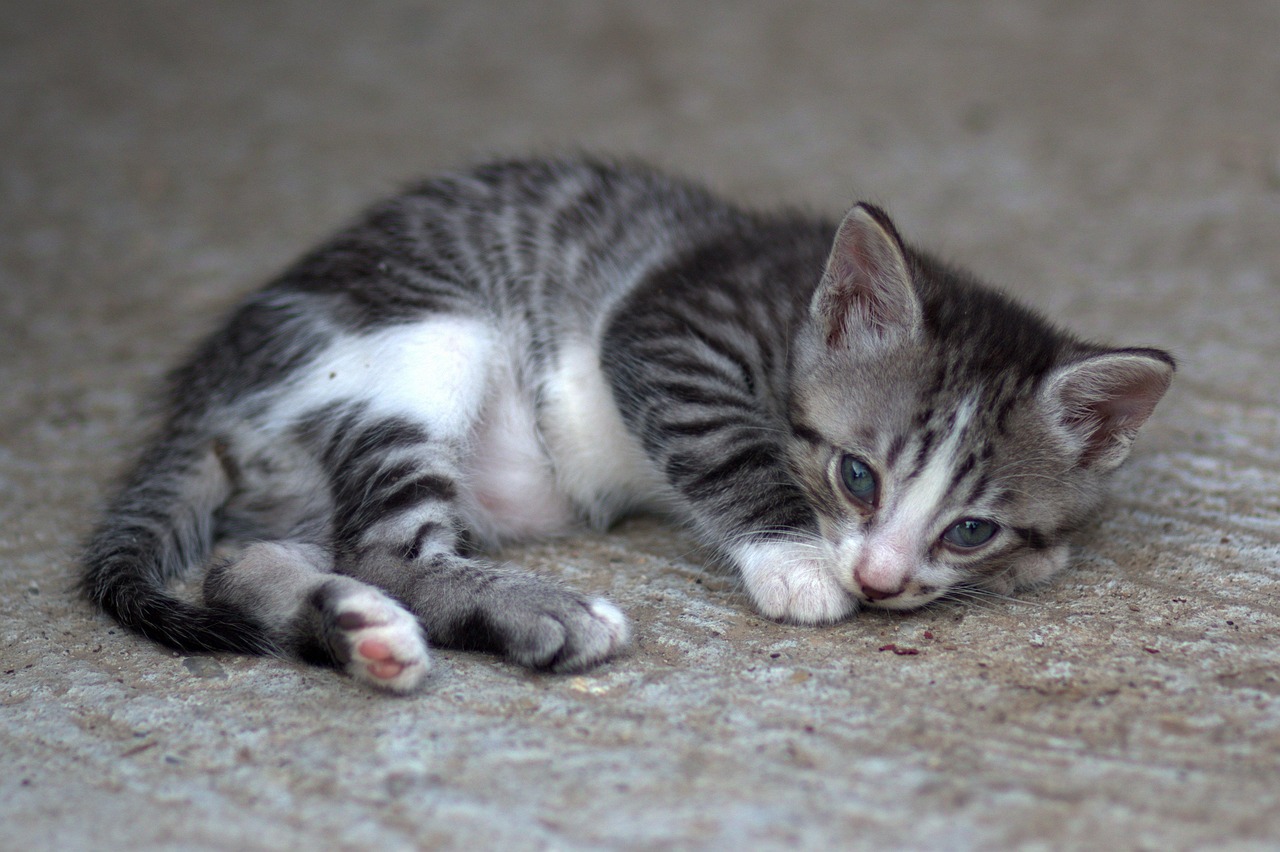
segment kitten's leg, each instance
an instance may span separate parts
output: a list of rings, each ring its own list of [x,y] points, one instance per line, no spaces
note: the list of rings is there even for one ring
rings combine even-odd
[[[602,365],[624,420],[680,499],[702,538],[732,560],[759,612],[771,618],[808,624],[834,622],[854,612],[858,603],[839,580],[829,546],[819,534],[815,514],[786,467],[783,442],[791,429],[769,400],[769,384],[784,381],[768,367],[780,359],[767,357],[756,340],[740,332],[759,318],[733,316],[731,305],[709,306],[697,295],[683,301],[670,291],[682,286],[679,276],[650,281],[655,292],[640,290],[618,309],[603,341]]]
[[[369,547],[353,555],[348,566],[338,565],[405,602],[426,627],[436,645],[498,653],[523,666],[564,672],[583,670],[612,657],[625,647],[630,636],[626,619],[616,607],[603,599],[584,596],[547,578],[516,568],[436,550],[407,562],[394,545]]]
[[[628,643],[626,618],[609,602],[580,594],[530,572],[458,554],[463,527],[459,505],[466,497],[459,464],[459,441],[433,438],[428,427],[397,418],[370,418],[338,428],[323,461],[333,480],[335,570],[380,588],[408,607],[420,620],[435,645],[499,652],[519,664],[562,671],[584,669],[615,654]]]
[[[263,625],[278,646],[310,662],[338,666],[363,683],[396,692],[408,692],[419,686],[430,665],[424,634],[415,617],[378,589],[354,579],[330,573],[333,560],[318,546],[291,542],[262,542],[249,545],[236,557],[213,565],[206,575],[204,589],[206,602],[234,608]]]

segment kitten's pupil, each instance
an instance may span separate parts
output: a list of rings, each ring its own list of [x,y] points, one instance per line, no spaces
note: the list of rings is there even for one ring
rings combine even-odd
[[[874,506],[877,497],[878,485],[874,474],[868,466],[856,457],[846,454],[841,461],[841,479],[844,486],[849,495],[868,506]]]
[[[943,535],[943,539],[953,545],[963,548],[974,548],[986,543],[993,538],[998,528],[992,521],[971,518],[962,520],[954,525]]]

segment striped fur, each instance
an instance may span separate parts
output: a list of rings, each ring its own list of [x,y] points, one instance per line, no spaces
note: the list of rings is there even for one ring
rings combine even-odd
[[[659,510],[683,522],[738,568],[754,604],[769,617],[803,623],[834,622],[864,603],[903,608],[968,589],[1009,590],[1050,577],[1065,561],[1064,537],[1086,517],[1171,378],[1173,361],[1159,350],[1113,350],[1080,341],[903,242],[883,211],[859,204],[839,224],[799,215],[752,213],[640,165],[572,159],[497,162],[428,181],[375,208],[254,295],[172,376],[168,420],[110,507],[87,549],[85,586],[90,598],[122,623],[174,649],[286,654],[339,667],[375,686],[405,692],[421,684],[431,644],[496,651],[526,665],[563,670],[587,668],[627,646],[627,622],[612,605],[483,556],[486,547],[505,540],[557,534],[584,522],[604,526],[628,510]],[[180,600],[168,583],[206,565],[203,602]]]

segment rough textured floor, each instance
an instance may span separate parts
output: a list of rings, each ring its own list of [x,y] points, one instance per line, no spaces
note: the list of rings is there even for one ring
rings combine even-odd
[[[1259,2],[1105,2],[609,4],[76,3],[7,0],[0,21],[0,813],[5,848],[649,848],[915,847],[1276,848],[1280,827],[1280,4]],[[583,677],[537,676],[482,656],[442,652],[426,690],[406,700],[373,694],[330,672],[259,659],[177,657],[112,627],[73,594],[76,547],[137,439],[139,410],[157,377],[243,292],[401,180],[488,154],[569,147],[639,154],[756,204],[786,202],[837,213],[858,196],[886,203],[909,236],[939,248],[1090,335],[1175,350],[1180,374],[1062,582],[1022,600],[863,616],[826,630],[770,624],[683,538],[650,520],[508,554],[615,600],[635,621],[634,652]]]

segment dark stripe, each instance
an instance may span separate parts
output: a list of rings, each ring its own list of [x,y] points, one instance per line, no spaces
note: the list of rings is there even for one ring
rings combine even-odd
[[[416,460],[405,460],[388,467],[383,467],[376,464],[369,464],[362,466],[355,471],[344,471],[339,488],[343,499],[350,499],[351,495],[347,491],[354,491],[364,502],[368,502],[375,492],[386,492],[395,488],[418,471],[420,467]]]
[[[691,334],[687,326],[670,327],[666,324],[654,325],[648,331],[653,338],[636,342],[634,354],[654,366],[655,371],[679,378],[710,378],[739,390],[749,381],[735,364],[737,360],[728,355],[729,366],[710,360],[705,353],[697,352],[694,346],[681,339]],[[672,341],[678,335],[680,339]]]
[[[655,428],[668,436],[677,437],[701,437],[713,432],[742,426],[742,420],[738,417],[719,417],[679,422],[666,422],[657,424]]]
[[[432,634],[432,641],[460,650],[497,653],[503,651],[505,645],[502,636],[487,617],[483,610],[477,607],[469,615],[446,627],[444,631]]]
[[[986,494],[990,486],[990,474],[984,471],[978,478],[963,502],[967,504],[972,504],[983,498]]]
[[[718,340],[704,331],[694,328],[689,328],[688,332],[700,342],[721,357],[733,364],[739,372],[744,383],[744,387],[751,396],[755,396],[755,379],[751,367],[746,358],[739,352],[732,349],[728,343]]]
[[[813,511],[800,493],[791,488],[779,487],[769,492],[755,495],[755,505],[742,516],[740,522],[745,530],[771,529],[776,530],[813,530],[816,526],[816,519]]]
[[[380,518],[396,514],[427,501],[450,501],[456,497],[456,486],[450,479],[434,474],[425,474],[400,483],[385,494],[369,500],[359,507],[360,512],[374,518]]]
[[[887,468],[892,468],[902,451],[905,447],[907,440],[906,434],[898,434],[892,440],[888,448],[885,459],[885,464]]]
[[[1008,430],[1008,420],[1014,409],[1018,401],[1016,397],[1011,397],[1004,400],[1001,404],[996,415],[996,426],[997,434],[1003,436],[1007,434]]]
[[[904,479],[909,481],[920,475],[927,463],[929,454],[937,437],[936,433],[932,428],[924,432],[921,439],[921,443],[911,470]]]
[[[364,410],[364,405],[345,408],[340,404],[335,404],[308,418],[300,425],[300,432],[305,438],[315,432],[314,438],[328,430],[328,439],[320,455],[322,462],[326,469],[331,471],[340,465],[347,434],[355,429]]]
[[[428,521],[421,524],[415,532],[413,543],[405,553],[404,558],[406,562],[413,562],[421,555],[425,541],[441,532],[443,528],[441,524],[433,521]]]
[[[335,467],[342,468],[350,467],[377,454],[384,453],[390,450],[425,442],[428,437],[423,429],[409,421],[401,419],[388,419],[363,429],[350,443],[345,454]]]
[[[945,365],[940,365],[935,372],[933,382],[926,392],[925,397],[930,398],[936,397],[944,390],[946,383],[946,369]]]
[[[663,405],[668,406],[671,402],[696,405],[732,407],[738,409],[746,409],[749,403],[741,395],[732,394],[730,387],[715,389],[682,381],[673,381],[662,385],[661,391],[664,396]]]
[[[740,448],[723,460],[708,467],[700,466],[706,459],[698,459],[698,467],[691,467],[682,459],[675,467],[676,475],[684,481],[677,483],[692,496],[708,496],[722,491],[725,482],[741,475],[745,472],[774,466],[779,455],[776,447],[757,444]],[[668,464],[668,471],[672,469],[673,458]]]
[[[959,485],[969,474],[973,470],[976,463],[975,455],[971,452],[967,456],[964,462],[955,471],[948,487],[949,492],[956,490]]]
[[[806,424],[793,422],[791,426],[793,433],[802,440],[816,447],[821,447],[827,445],[825,439],[819,434],[817,430]]]
[[[1049,548],[1049,538],[1048,534],[1040,530],[1032,528],[1014,528],[1013,530],[1024,542],[1026,546],[1033,550],[1043,550]]]

